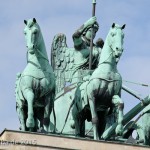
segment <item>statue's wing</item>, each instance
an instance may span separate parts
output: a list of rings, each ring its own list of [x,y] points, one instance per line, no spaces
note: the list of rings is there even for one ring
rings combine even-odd
[[[67,47],[66,41],[66,37],[65,35],[61,33],[54,36],[54,38],[52,42],[51,51],[51,64],[54,70],[55,75],[56,79],[56,93],[60,92],[64,87],[66,83],[66,82],[70,82],[70,70],[72,69],[73,65],[73,63],[74,59],[72,58],[73,54],[73,49]]]

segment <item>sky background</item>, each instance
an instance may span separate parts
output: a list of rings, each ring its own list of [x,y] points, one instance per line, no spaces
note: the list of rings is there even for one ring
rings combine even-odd
[[[16,112],[15,91],[15,86],[16,74],[24,69],[26,65],[26,46],[23,32],[24,26],[23,20],[35,17],[41,28],[45,42],[48,54],[50,57],[50,51],[51,45],[54,35],[61,32],[66,34],[68,47],[73,47],[72,35],[76,29],[82,25],[85,21],[91,17],[92,11],[92,0],[37,0],[3,0],[0,4],[0,133],[4,128],[18,130],[19,126],[19,120]],[[150,84],[150,8],[149,10],[150,0],[97,0],[96,11],[97,20],[100,24],[100,28],[95,39],[95,40],[100,37],[105,40],[105,38],[113,22],[121,25],[126,24],[126,28],[124,30],[125,35],[124,44],[124,51],[122,56],[118,65],[118,69],[124,80],[148,84]],[[135,106],[140,101],[122,91],[122,98],[125,103],[125,113]],[[136,91],[143,97],[147,96],[150,92],[150,88],[123,82],[127,86]]]

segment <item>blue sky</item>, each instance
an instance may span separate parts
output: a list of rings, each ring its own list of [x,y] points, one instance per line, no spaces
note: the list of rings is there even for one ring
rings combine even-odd
[[[18,130],[19,126],[19,123],[15,107],[15,82],[16,74],[24,69],[26,65],[26,47],[23,33],[24,25],[23,20],[35,17],[37,20],[41,28],[47,49],[48,55],[50,55],[50,48],[54,35],[61,32],[66,34],[67,38],[67,43],[69,47],[73,47],[72,35],[76,29],[82,25],[85,21],[91,17],[92,9],[92,0],[78,0],[74,1],[68,0],[43,0],[38,0],[38,2],[35,0],[12,0],[14,1],[7,0],[1,1],[0,8],[0,56],[0,126],[0,132],[5,128]],[[95,39],[101,37],[105,39],[109,29],[113,22],[117,23],[121,25],[126,24],[124,44],[124,53],[118,65],[118,69],[122,75],[123,80],[133,81],[148,84],[150,83],[150,14],[150,1],[148,0],[97,0],[96,11],[97,19],[100,25],[100,28]],[[125,113],[139,102],[139,101],[122,91],[122,98],[125,102]],[[150,93],[150,89],[136,85],[128,84],[124,82],[124,84],[141,94],[142,98]]]

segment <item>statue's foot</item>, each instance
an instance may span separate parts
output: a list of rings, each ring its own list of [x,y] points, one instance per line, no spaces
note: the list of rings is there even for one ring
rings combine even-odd
[[[28,128],[34,128],[35,124],[34,118],[27,118],[26,125]]]

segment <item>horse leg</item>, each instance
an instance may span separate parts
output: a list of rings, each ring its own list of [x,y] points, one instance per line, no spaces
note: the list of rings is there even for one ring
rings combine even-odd
[[[92,121],[93,128],[94,134],[94,140],[99,140],[98,129],[98,119],[94,106],[95,108],[93,100],[94,102],[95,100],[90,97],[88,97],[89,101],[90,109],[91,109]]]
[[[99,140],[98,131],[98,119],[95,106],[95,99],[93,93],[94,92],[89,92],[88,90],[88,93],[86,93],[84,98],[87,98],[89,102],[91,113],[92,117],[92,121],[94,134],[94,140]]]
[[[40,110],[43,111],[41,109],[43,108],[37,107],[35,108],[34,109],[34,119],[35,125],[33,131],[34,132],[39,132],[40,128],[40,117],[41,113]]]
[[[98,123],[97,127],[98,129],[98,135],[100,139],[105,129],[106,125],[106,111],[99,111],[97,113],[98,119]]]
[[[75,127],[75,133],[76,137],[85,137],[85,119],[81,116],[83,115],[81,110],[81,112],[79,112],[78,108],[77,110],[77,105],[74,105],[73,109],[72,110],[72,115],[73,119],[72,117],[73,121],[72,119],[73,123],[72,126]]]
[[[16,109],[19,119],[21,127],[19,128],[23,131],[26,131],[25,122],[25,117],[23,109],[23,106],[18,104],[16,104]]]
[[[79,118],[79,129],[80,137],[85,137],[85,121],[82,117],[81,115]]]
[[[32,90],[33,89],[25,89],[24,93],[23,94],[26,100],[27,100],[28,106],[28,117],[26,122],[26,126],[28,127],[31,132],[33,128],[34,128],[35,124],[34,118],[33,115],[34,117],[33,106],[34,98],[34,94]]]
[[[70,115],[69,118],[70,116],[69,121],[70,127],[73,129],[75,129],[75,119],[74,121],[75,115],[73,111],[74,108],[73,107],[70,111]]]
[[[122,135],[123,133],[123,123],[122,125],[123,119],[123,115],[124,103],[121,98],[117,95],[114,95],[112,99],[112,103],[117,107],[117,122],[118,124],[115,131],[117,135]]]
[[[43,125],[45,131],[48,132],[49,131],[50,121],[50,115],[52,111],[53,106],[54,108],[53,94],[49,95],[48,94],[45,98],[44,112]]]
[[[74,117],[75,125],[74,123],[75,127],[75,136],[77,137],[81,137],[80,128],[80,122],[79,124],[80,121],[77,113],[77,116]]]
[[[81,112],[79,115],[79,121],[80,131],[80,135],[81,137],[85,137],[85,121],[84,114],[85,116],[84,112]]]
[[[142,141],[143,140],[145,144],[145,142],[146,141],[144,131],[142,126],[144,125],[140,123],[142,122],[138,123],[138,121],[135,125],[135,129],[137,133],[137,135],[136,139]],[[142,121],[143,121],[143,120],[142,119]]]
[[[82,119],[79,113],[78,113],[76,117],[74,118],[75,124],[75,133],[76,137],[85,137],[85,120]]]
[[[149,145],[150,147],[150,104],[144,108],[142,112],[142,116],[143,114],[142,119],[142,127],[144,139],[144,143],[145,145]]]
[[[73,106],[72,110],[71,111],[71,126],[74,130],[75,128],[75,136],[79,137],[77,136],[80,134],[79,131],[79,123],[77,117],[78,113],[77,106],[76,104],[75,106],[76,102]]]

